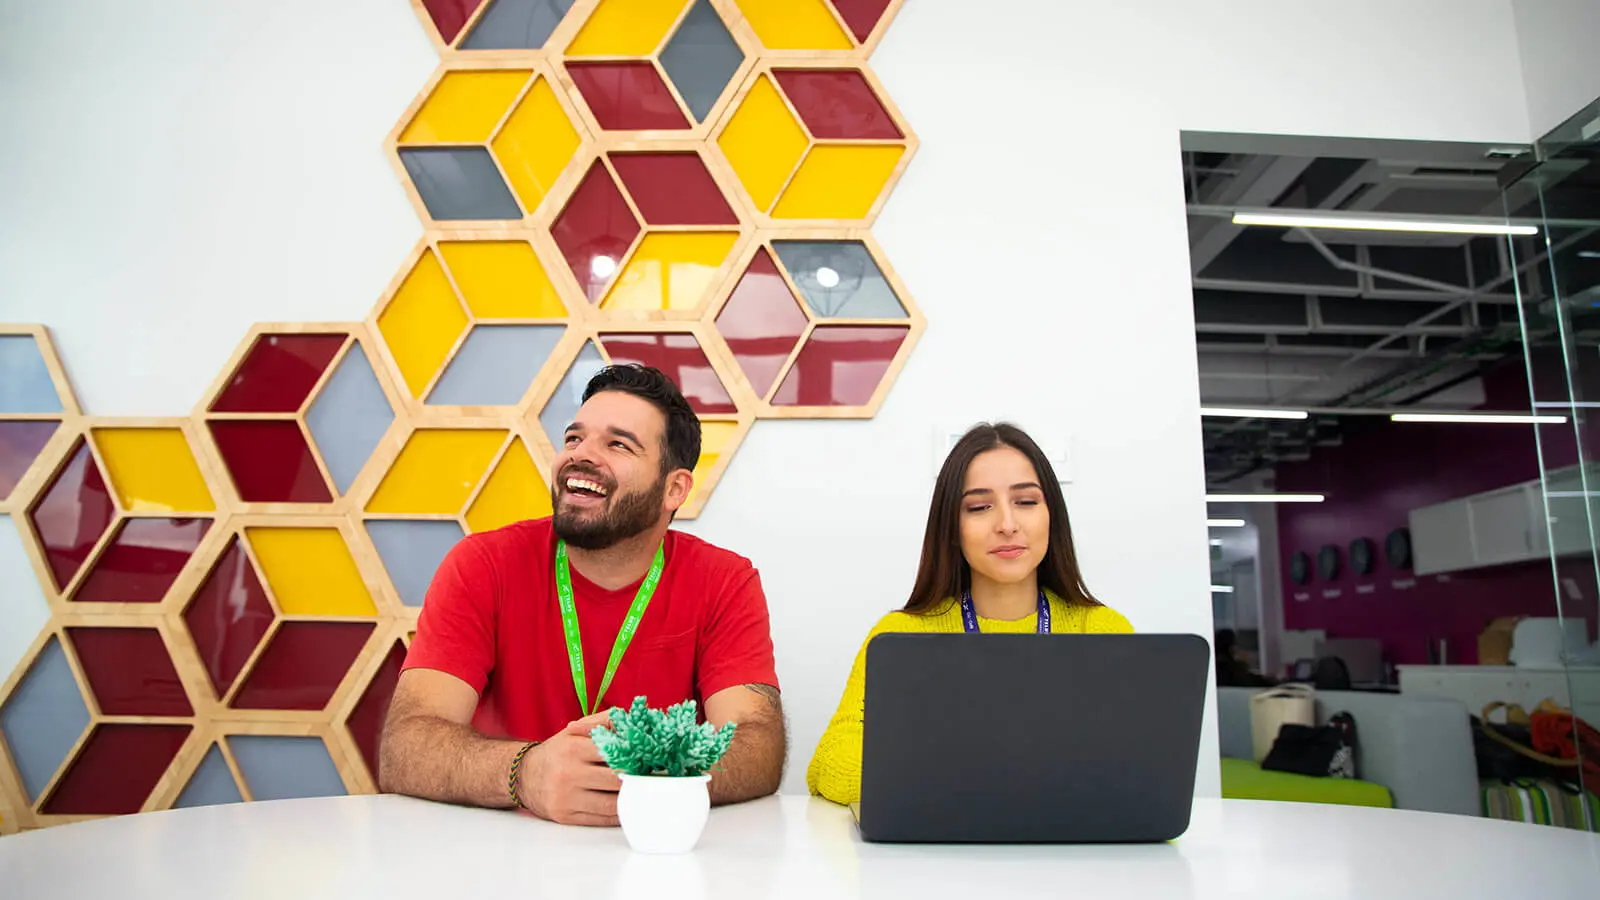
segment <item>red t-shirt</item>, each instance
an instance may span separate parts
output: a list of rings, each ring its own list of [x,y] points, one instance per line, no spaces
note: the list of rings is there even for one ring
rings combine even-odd
[[[554,576],[555,541],[551,520],[546,517],[467,537],[449,552],[430,585],[404,668],[432,668],[459,677],[480,694],[473,727],[488,736],[544,741],[582,715],[571,675]],[[656,709],[693,698],[703,707],[705,698],[737,684],[777,684],[768,610],[757,572],[748,560],[687,534],[667,532],[663,575],[601,704],[601,709],[628,706],[640,694]],[[583,647],[588,700],[592,705],[616,637],[640,583],[607,592],[571,568],[571,578]]]

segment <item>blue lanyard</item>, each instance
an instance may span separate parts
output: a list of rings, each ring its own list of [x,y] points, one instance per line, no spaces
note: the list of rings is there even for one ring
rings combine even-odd
[[[963,594],[960,602],[964,629],[966,633],[980,633],[977,615],[969,592]],[[1050,606],[1046,593],[1041,588],[1038,598],[1038,606],[1036,630],[1037,634],[1047,634],[1051,633]]]

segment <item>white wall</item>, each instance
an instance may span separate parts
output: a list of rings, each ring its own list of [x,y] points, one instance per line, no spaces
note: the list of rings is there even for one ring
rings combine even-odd
[[[1510,0],[1513,10],[1532,133],[1537,137],[1545,134],[1600,97],[1600,56],[1595,43],[1600,40],[1600,3],[1595,0]]]
[[[961,0],[912,0],[874,59],[881,77],[923,141],[921,152],[874,230],[931,323],[881,415],[873,423],[765,422],[754,430],[694,531],[755,559],[771,599],[794,750],[786,790],[803,790],[803,771],[866,628],[908,592],[932,479],[926,463],[935,423],[997,417],[1072,433],[1074,482],[1068,493],[1090,587],[1144,631],[1211,633],[1194,344],[1179,154],[1180,129],[1470,141],[1526,141],[1530,136],[1508,0],[1347,0],[1334,17],[1324,5],[1255,0],[1202,4],[1178,0],[1092,4],[1021,0],[982,8]],[[378,146],[434,62],[408,4],[397,0],[223,4],[193,0],[137,4],[0,0],[0,198],[0,320],[42,321],[54,328],[86,407],[97,414],[172,414],[189,410],[252,320],[351,319],[366,313],[420,230]],[[1217,792],[1215,728],[1208,713],[1198,792]]]

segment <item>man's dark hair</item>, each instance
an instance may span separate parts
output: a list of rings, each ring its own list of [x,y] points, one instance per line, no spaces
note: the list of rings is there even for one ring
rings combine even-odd
[[[701,444],[701,426],[698,417],[675,383],[659,369],[633,364],[607,366],[591,378],[586,387],[582,398],[585,403],[594,395],[606,391],[616,391],[633,395],[649,402],[661,412],[666,420],[662,461],[662,475],[679,468],[693,470],[700,456]]]

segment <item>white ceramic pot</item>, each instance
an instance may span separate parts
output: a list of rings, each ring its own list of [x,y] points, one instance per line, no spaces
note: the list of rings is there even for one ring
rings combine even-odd
[[[658,776],[640,776],[620,774],[622,785],[618,798],[618,815],[623,832],[633,850],[643,853],[662,854],[687,853],[696,845],[709,817],[709,775],[682,777]]]

